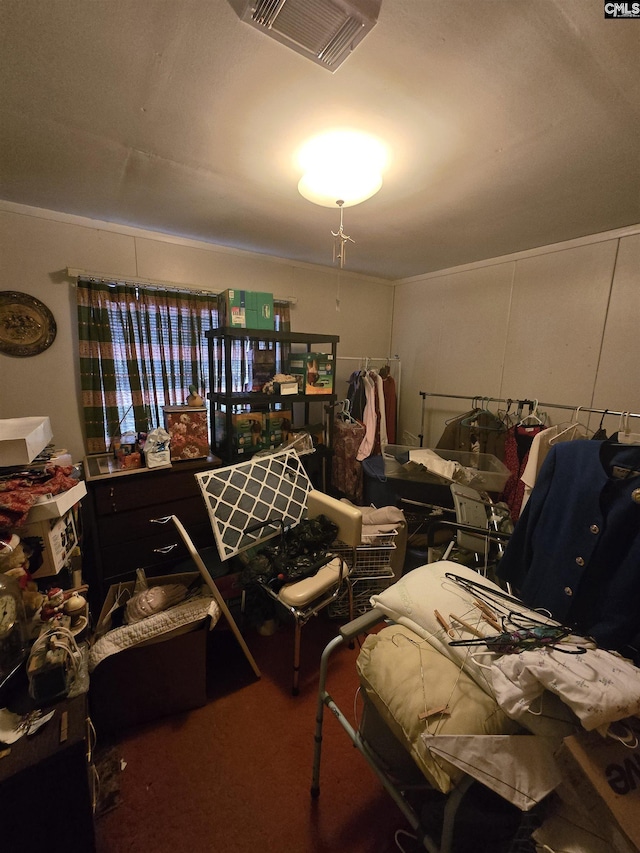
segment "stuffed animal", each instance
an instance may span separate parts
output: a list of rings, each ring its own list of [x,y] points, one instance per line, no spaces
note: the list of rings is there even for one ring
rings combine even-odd
[[[0,573],[5,573],[11,570],[21,568],[28,569],[30,555],[20,537],[15,534],[10,534],[0,539]]]
[[[28,545],[21,540],[15,533],[4,538],[0,538],[0,573],[15,577],[18,581],[21,588],[24,607],[27,617],[33,616],[44,602],[44,596],[38,589],[37,585],[31,578],[29,571],[30,559],[32,552]]]
[[[192,383],[189,387],[189,395],[186,401],[187,406],[194,407],[200,407],[204,406],[204,402],[202,397],[199,393],[196,386]]]

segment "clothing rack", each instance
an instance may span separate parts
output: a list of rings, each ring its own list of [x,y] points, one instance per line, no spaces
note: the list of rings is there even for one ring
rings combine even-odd
[[[482,402],[486,404],[493,402],[512,404],[516,403],[520,406],[525,406],[567,410],[575,413],[584,412],[623,418],[640,418],[640,413],[624,412],[590,407],[544,402],[534,399],[499,398],[475,395],[441,394],[442,393],[420,391],[419,393],[422,398],[421,427],[421,432],[418,437],[422,447],[424,436],[425,406],[427,397],[437,397],[451,399],[456,399]]]
[[[336,361],[356,361],[360,363],[362,369],[367,370],[371,367],[371,362],[383,362],[390,365],[393,363],[396,367],[396,375],[394,378],[396,385],[396,403],[397,409],[399,412],[400,404],[401,372],[401,358],[396,354],[395,356],[384,356],[380,357],[364,356],[355,357],[343,356],[336,356]]]
[[[374,362],[382,361],[388,363],[392,362],[400,363],[400,357],[396,355],[394,356],[384,356],[380,357],[364,356],[351,357],[345,356],[336,356],[337,360],[352,361],[365,362],[364,369],[368,369],[369,365],[369,362],[376,361]]]

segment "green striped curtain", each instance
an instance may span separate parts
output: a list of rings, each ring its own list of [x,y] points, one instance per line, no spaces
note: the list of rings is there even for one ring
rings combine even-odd
[[[209,387],[206,329],[217,327],[217,300],[215,294],[195,293],[180,289],[145,288],[134,284],[79,278],[77,287],[80,375],[87,453],[100,453],[109,449],[112,439],[128,432],[146,432],[163,424],[162,406],[184,404],[190,384],[194,384],[203,395]],[[234,385],[241,389],[251,382],[251,350],[240,343],[234,355]],[[274,303],[277,328],[287,328],[290,320],[288,303]]]
[[[214,294],[202,294],[179,290],[144,288],[128,284],[79,279],[77,287],[80,371],[87,449],[88,453],[103,452],[109,448],[112,439],[127,432],[145,432],[163,424],[162,406],[184,404],[190,384],[195,384],[202,394],[208,383],[205,330],[217,326],[217,301]]]

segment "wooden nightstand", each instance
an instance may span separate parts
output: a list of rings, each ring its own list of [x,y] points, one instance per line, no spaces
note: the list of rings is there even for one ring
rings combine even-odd
[[[56,710],[54,717],[33,735],[25,735],[7,748],[9,752],[0,759],[0,848],[8,852],[35,853],[53,849],[73,853],[91,853],[95,850],[93,816],[93,785],[89,725],[86,693],[71,699],[65,699],[42,711]],[[23,713],[34,709],[34,702],[28,697],[25,678],[2,703],[15,713]],[[0,752],[6,748],[0,744]]]

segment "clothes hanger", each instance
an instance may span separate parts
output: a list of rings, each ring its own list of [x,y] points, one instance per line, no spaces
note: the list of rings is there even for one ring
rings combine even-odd
[[[336,411],[336,417],[342,420],[343,422],[357,425],[358,421],[350,413],[351,402],[348,398],[344,400],[340,401],[335,405],[342,407]]]
[[[494,413],[488,409],[488,403],[490,398],[485,397],[481,399],[482,408],[479,408],[474,412],[470,414],[462,420],[461,425],[466,426],[471,426],[480,431],[502,431],[504,426],[500,418]],[[483,424],[477,422],[477,418],[483,415],[491,418],[497,425]]]
[[[604,419],[608,413],[608,409],[606,409],[602,415],[600,423],[598,428],[592,437],[592,440],[606,440],[608,436],[606,431],[603,426]]]
[[[527,427],[544,426],[544,421],[538,416],[538,400],[536,399],[533,401],[519,401],[521,404],[528,403],[529,407],[529,414],[521,418],[517,425]]]
[[[464,413],[459,413],[444,421],[445,425],[448,425],[455,422],[461,422],[465,418],[471,416],[478,411],[477,402],[479,398],[474,396],[471,402],[471,408],[468,412]]]
[[[618,433],[618,443],[628,445],[640,445],[640,433],[631,432],[630,421],[630,412],[623,412],[620,419],[620,423]]]
[[[561,441],[573,440],[577,438],[586,437],[587,432],[583,424],[579,423],[578,416],[581,408],[579,405],[572,416],[570,423],[563,429],[549,439],[549,446]],[[584,431],[580,434],[577,434],[578,427]]]
[[[502,423],[504,428],[507,429],[515,425],[517,418],[516,414],[510,411],[514,401],[510,397],[505,401],[508,407],[504,410],[498,409],[498,416]]]

